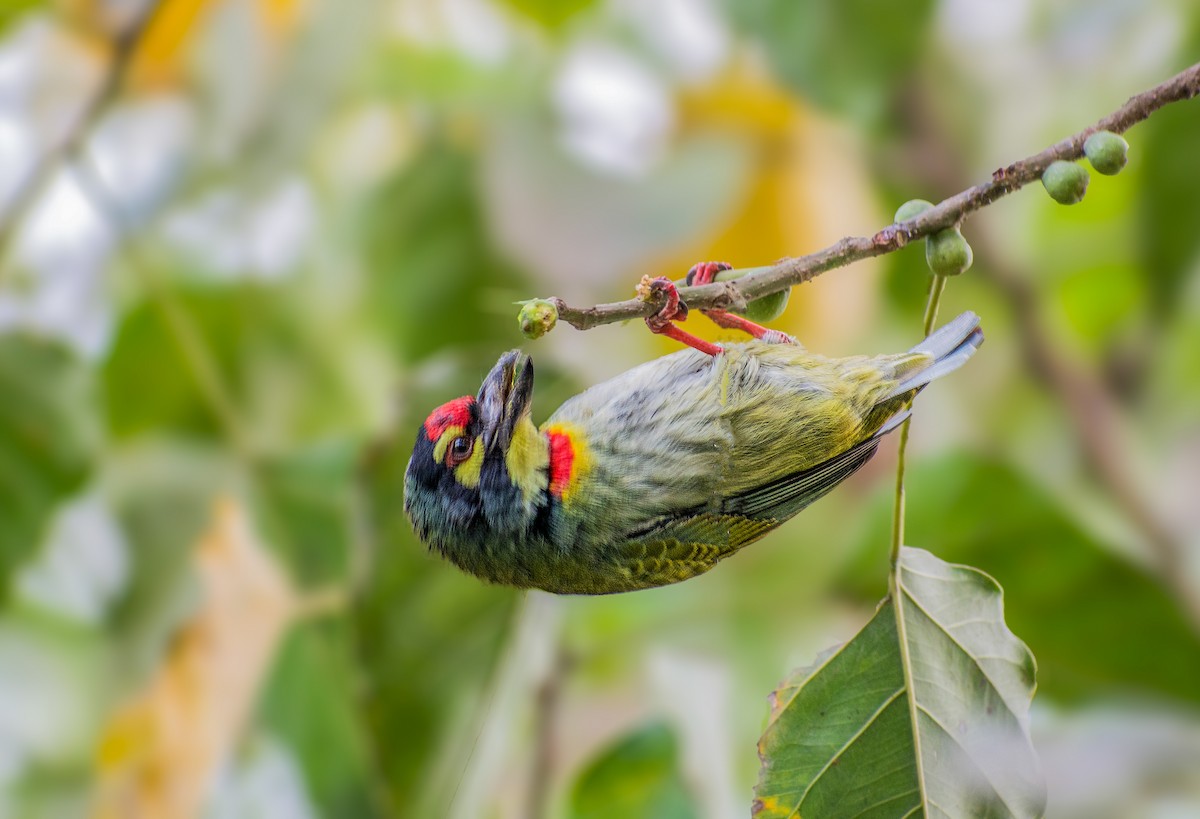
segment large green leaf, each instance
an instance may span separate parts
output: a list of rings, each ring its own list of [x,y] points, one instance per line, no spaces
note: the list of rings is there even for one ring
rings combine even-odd
[[[657,819],[692,819],[700,814],[680,772],[680,758],[677,739],[669,727],[660,723],[653,723],[619,739],[589,763],[574,785],[567,814],[568,819],[634,819],[638,817],[653,817]]]
[[[1034,657],[1004,624],[1001,588],[991,577],[971,567],[947,564],[926,551],[905,547],[900,556],[895,593],[881,605],[873,619],[852,640],[815,667],[797,672],[774,692],[771,719],[760,741],[761,768],[753,811],[756,817],[983,817],[1039,817],[1045,808],[1045,789],[1028,733],[1028,710],[1035,686]]]
[[[1200,701],[1200,638],[1162,584],[1140,567],[1120,557],[1061,507],[1054,497],[1008,465],[988,458],[961,453],[918,463],[908,475],[909,500],[905,523],[909,538],[934,545],[944,559],[982,567],[1005,587],[1009,622],[1035,652],[1039,662],[1039,688],[1043,695],[1060,700],[1134,693],[1166,695],[1191,702]],[[884,549],[890,524],[892,493],[884,490],[869,507],[866,525],[844,582],[865,599],[878,599],[886,588]]]
[[[0,336],[0,601],[6,596],[12,571],[37,549],[49,519],[59,502],[81,487],[90,470],[98,438],[91,379],[85,367],[64,346],[27,335]]]
[[[840,2],[797,2],[785,0],[727,0],[729,14],[742,29],[761,39],[774,71],[784,81],[821,106],[871,122],[882,116],[892,95],[902,85],[926,40],[933,0],[902,3],[880,3],[869,0],[844,0]]]

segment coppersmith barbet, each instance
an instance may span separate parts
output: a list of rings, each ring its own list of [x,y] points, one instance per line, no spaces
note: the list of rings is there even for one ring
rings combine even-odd
[[[685,349],[636,367],[566,401],[539,429],[529,417],[534,381],[533,362],[516,350],[503,354],[477,393],[439,406],[420,426],[405,480],[405,509],[419,537],[435,551],[465,571],[492,582],[569,594],[605,594],[661,586],[697,576],[791,518],[857,470],[876,452],[880,438],[906,418],[908,401],[929,382],[963,365],[983,340],[976,314],[963,313],[904,354],[830,359],[810,352],[778,333],[709,350]]]

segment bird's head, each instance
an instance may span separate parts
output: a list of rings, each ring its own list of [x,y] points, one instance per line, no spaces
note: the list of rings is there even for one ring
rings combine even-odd
[[[420,426],[405,478],[405,509],[420,539],[467,571],[496,579],[495,570],[488,567],[497,555],[518,546],[546,500],[548,453],[547,442],[529,419],[535,371],[529,358],[515,350],[503,355],[485,379],[477,395],[460,397],[436,408]]]

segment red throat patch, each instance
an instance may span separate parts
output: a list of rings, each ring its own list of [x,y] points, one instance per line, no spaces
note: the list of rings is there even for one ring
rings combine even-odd
[[[435,442],[440,439],[447,429],[452,426],[457,426],[464,429],[469,425],[471,418],[470,408],[475,402],[475,398],[471,396],[464,396],[441,405],[430,414],[424,423],[424,429],[429,440]]]
[[[568,433],[559,431],[549,431],[548,435],[549,443],[549,491],[553,497],[561,499],[570,482],[576,454],[573,441]]]

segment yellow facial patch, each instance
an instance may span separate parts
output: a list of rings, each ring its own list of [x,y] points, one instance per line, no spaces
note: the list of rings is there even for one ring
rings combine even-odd
[[[433,456],[433,460],[437,463],[443,463],[445,460],[446,451],[451,442],[462,435],[464,431],[462,426],[455,425],[447,427],[434,445]]]
[[[459,483],[468,488],[475,488],[479,484],[483,459],[483,449],[477,440],[468,459],[453,468],[454,476]],[[463,435],[464,431],[461,426],[449,426],[434,445],[433,458],[436,463],[443,463],[449,445],[457,438]]]
[[[511,444],[506,454],[506,467],[511,481],[519,488],[526,503],[531,503],[545,487],[542,477],[549,461],[546,441],[526,415],[516,424]]]

